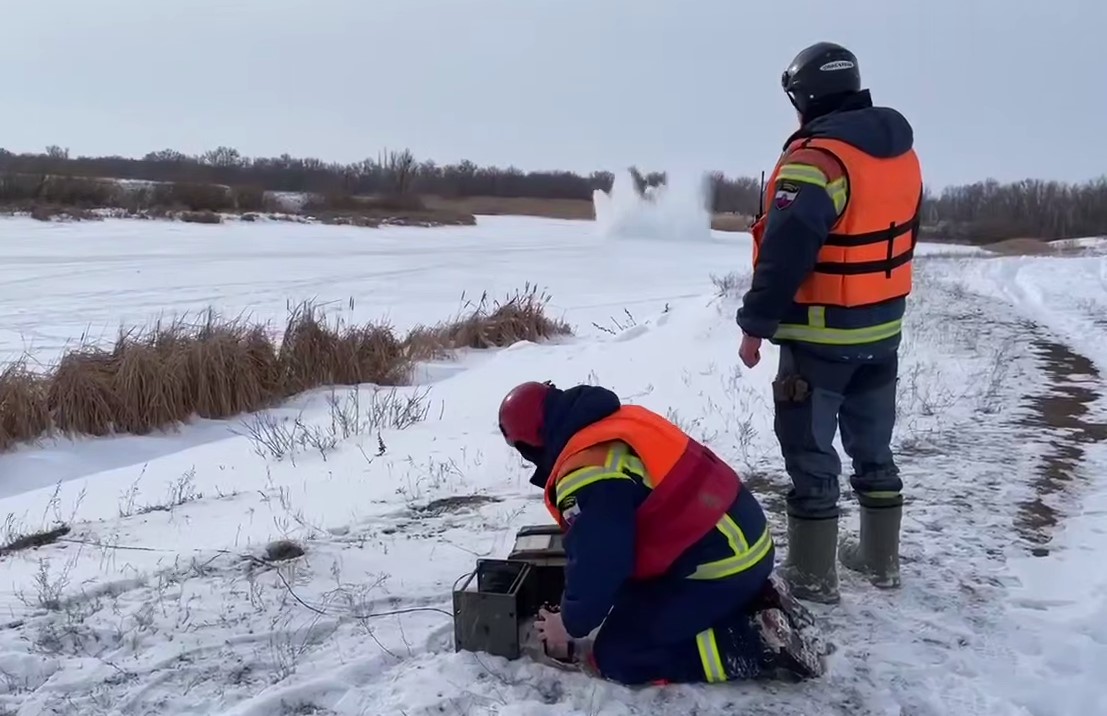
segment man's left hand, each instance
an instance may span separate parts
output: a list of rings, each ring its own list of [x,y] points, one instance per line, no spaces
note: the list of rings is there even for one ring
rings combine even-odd
[[[739,356],[743,363],[748,368],[752,368],[758,364],[760,360],[760,348],[762,343],[762,339],[758,337],[743,334],[739,350]]]
[[[540,608],[535,625],[536,630],[545,643],[547,652],[551,656],[558,659],[568,659],[570,637],[566,630],[560,613],[548,611],[544,608]]]

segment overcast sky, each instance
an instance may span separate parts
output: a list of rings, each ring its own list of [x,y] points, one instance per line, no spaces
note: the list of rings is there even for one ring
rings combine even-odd
[[[767,3],[738,0],[32,0],[3,0],[1,58],[4,74],[0,147],[31,152],[56,142],[77,154],[141,155],[154,149],[173,148],[192,153],[227,144],[249,155],[305,155],[345,162],[375,155],[379,149],[409,147],[421,158],[518,166],[527,169],[713,168],[751,175],[771,167],[795,117],[778,84],[781,71],[799,49],[822,38],[845,44],[858,54],[863,78],[878,103],[897,107],[912,121],[927,182],[936,188],[992,176],[1005,181],[1029,176],[1083,181],[1107,173],[1107,35],[1107,0],[797,0]]]

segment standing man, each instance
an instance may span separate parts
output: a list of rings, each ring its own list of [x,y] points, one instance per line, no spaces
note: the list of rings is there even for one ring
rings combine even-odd
[[[800,127],[789,139],[766,187],[766,210],[753,224],[753,278],[736,318],[743,333],[739,354],[747,368],[758,364],[763,339],[779,345],[780,360],[773,386],[776,433],[793,487],[788,496],[788,554],[782,573],[798,597],[826,604],[840,600],[834,553],[847,568],[867,574],[874,585],[888,589],[899,585],[899,537],[902,509],[901,482],[891,448],[902,319],[912,284],[912,260],[924,187],[910,123],[894,108],[874,107],[868,90],[862,90],[856,56],[836,43],[820,42],[800,51],[782,76],[782,87],[797,111]],[[838,543],[840,459],[832,443],[840,426],[843,446],[852,461],[851,483],[861,508],[860,540]]]

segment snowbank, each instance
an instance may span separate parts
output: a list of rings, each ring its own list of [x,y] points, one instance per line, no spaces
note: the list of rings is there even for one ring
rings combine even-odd
[[[1004,300],[1018,306],[1023,315],[1046,327],[1063,341],[1094,362],[1102,374],[1107,374],[1107,341],[1104,337],[1107,323],[1107,255],[1031,256],[998,257],[984,261],[960,263],[945,276],[946,280],[970,286],[974,292]],[[1077,246],[1093,249],[1096,245],[1094,240],[1081,240]]]
[[[593,195],[597,230],[600,236],[611,238],[653,239],[669,241],[711,241],[711,215],[708,209],[709,185],[706,176],[699,173],[669,173],[667,185],[647,188],[644,196],[639,195],[629,172],[615,174],[611,194],[597,189]]]

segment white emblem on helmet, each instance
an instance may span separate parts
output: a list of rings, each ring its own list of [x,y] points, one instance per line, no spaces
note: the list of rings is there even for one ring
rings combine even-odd
[[[852,61],[846,60],[837,60],[839,61],[834,61],[823,64],[819,69],[826,72],[850,69],[855,67],[855,65]]]

